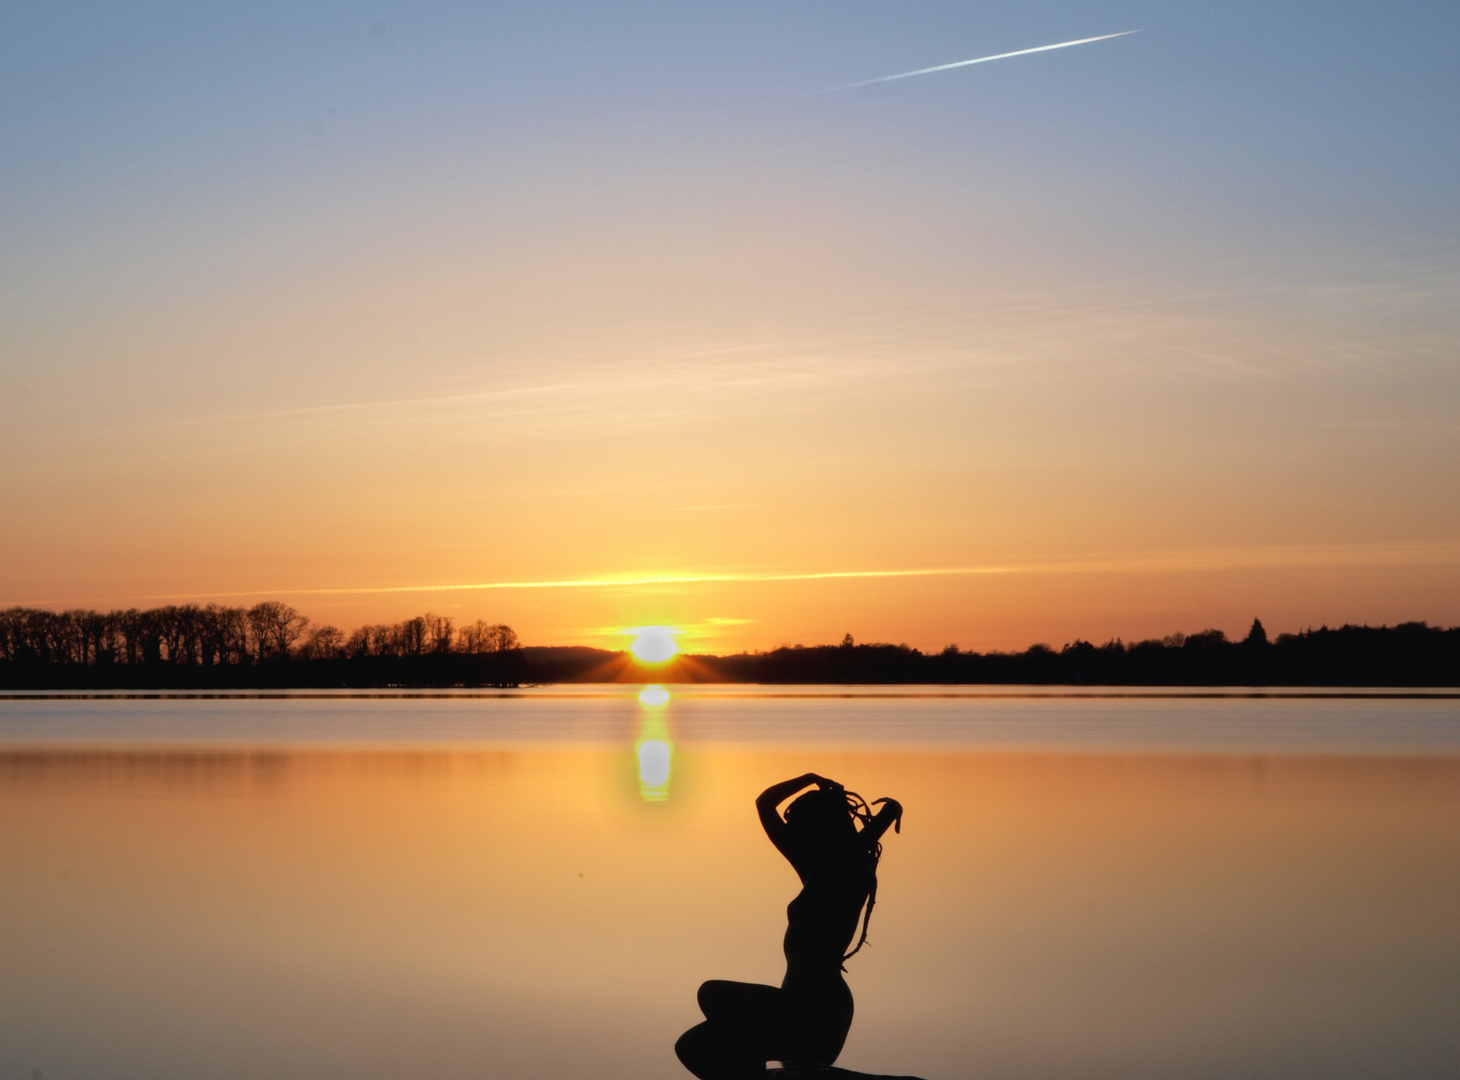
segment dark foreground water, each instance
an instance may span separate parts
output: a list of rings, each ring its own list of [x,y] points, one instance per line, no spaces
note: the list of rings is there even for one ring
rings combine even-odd
[[[1460,1077],[1460,702],[1452,698],[1234,698],[887,691],[679,690],[668,701],[624,687],[503,696],[0,700],[0,1078],[665,1078],[682,1076],[671,1044],[697,1018],[693,991],[707,977],[778,982],[784,912],[797,880],[761,834],[751,801],[768,783],[812,769],[907,806],[904,833],[888,837],[870,946],[847,965],[858,1012],[841,1064],[939,1078]]]

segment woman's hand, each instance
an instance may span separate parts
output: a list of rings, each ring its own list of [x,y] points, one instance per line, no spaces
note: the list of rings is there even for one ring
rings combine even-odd
[[[903,811],[903,807],[897,800],[890,798],[882,798],[874,801],[871,805],[880,807],[863,831],[863,835],[872,841],[879,839],[890,825],[899,833]]]
[[[773,785],[762,792],[756,801],[757,811],[763,827],[774,845],[791,859],[787,846],[786,825],[778,810],[779,805],[813,784],[823,791],[840,792],[844,789],[836,782],[811,771],[798,777]]]

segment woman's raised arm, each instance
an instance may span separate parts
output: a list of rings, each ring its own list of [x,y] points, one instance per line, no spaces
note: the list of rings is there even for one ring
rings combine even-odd
[[[900,832],[900,824],[903,812],[903,806],[893,798],[877,799],[872,805],[881,804],[881,808],[864,827],[860,834],[870,848],[885,833],[889,826],[896,826],[896,831]]]

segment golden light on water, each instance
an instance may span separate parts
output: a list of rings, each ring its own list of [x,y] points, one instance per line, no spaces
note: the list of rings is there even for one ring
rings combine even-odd
[[[635,749],[638,771],[640,796],[644,801],[661,802],[668,799],[672,765],[673,746],[665,708],[671,699],[669,694],[662,686],[650,685],[639,693],[640,712]]]
[[[671,748],[666,740],[647,740],[639,744],[638,754],[641,784],[650,789],[661,791],[667,787],[671,768]]]
[[[629,632],[635,636],[630,650],[640,662],[653,664],[667,661],[676,655],[679,650],[676,641],[677,632],[674,628],[666,626],[644,626],[634,628]]]
[[[642,704],[653,706],[660,706],[666,704],[669,700],[669,693],[660,686],[654,685],[646,688],[640,692],[639,699]]]

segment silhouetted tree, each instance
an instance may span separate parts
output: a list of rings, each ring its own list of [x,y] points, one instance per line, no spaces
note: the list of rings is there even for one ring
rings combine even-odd
[[[1225,633],[1218,629],[1208,629],[1199,633],[1186,636],[1181,646],[1186,649],[1201,650],[1210,650],[1228,644]]]
[[[290,606],[276,601],[264,601],[247,610],[247,620],[254,648],[255,658],[261,662],[287,658],[290,648],[303,633],[309,621]]]
[[[421,619],[424,632],[424,646],[427,651],[437,654],[449,653],[452,649],[453,641],[453,620],[449,617],[441,616],[428,612]]]
[[[243,608],[210,606],[201,614],[202,632],[202,662],[206,665],[226,666],[247,663],[249,659],[248,623],[247,614]]]
[[[346,640],[344,634],[333,625],[314,626],[308,630],[298,651],[300,657],[309,660],[334,660],[340,658],[345,652]]]
[[[11,687],[209,687],[253,685],[344,686],[512,685],[526,682],[601,679],[621,657],[607,651],[577,647],[524,649],[509,626],[478,620],[455,633],[451,619],[429,613],[391,625],[363,625],[347,638],[332,626],[309,627],[308,620],[286,604],[267,602],[250,608],[186,605],[98,612],[78,608],[61,612],[17,607],[0,610],[0,685]],[[1258,619],[1242,641],[1234,644],[1218,629],[1127,644],[1115,639],[1099,646],[1077,639],[1057,652],[1042,644],[1018,653],[961,652],[953,645],[932,656],[900,644],[797,646],[727,657],[699,656],[678,675],[705,681],[861,683],[1067,683],[1170,685],[1296,685],[1451,686],[1460,684],[1460,631],[1413,622],[1393,627],[1346,626],[1280,634],[1270,644]],[[239,670],[289,655],[301,661],[286,669],[270,662],[254,672]]]
[[[420,656],[425,652],[427,639],[426,622],[423,617],[415,617],[395,625],[394,632],[398,656]]]
[[[461,652],[472,655],[505,651],[516,649],[519,645],[517,636],[511,628],[503,624],[490,624],[482,620],[462,628],[458,636],[459,648]]]
[[[381,624],[370,624],[358,628],[351,636],[346,646],[346,653],[353,656],[384,657],[401,655],[399,627]]]

